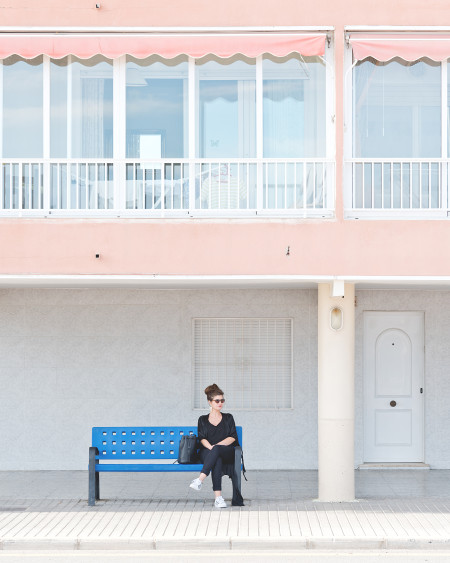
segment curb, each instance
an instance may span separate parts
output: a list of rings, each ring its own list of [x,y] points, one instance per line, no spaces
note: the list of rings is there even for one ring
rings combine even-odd
[[[204,538],[192,537],[176,538],[158,537],[146,539],[70,539],[66,540],[46,538],[42,539],[8,539],[0,540],[0,551],[59,551],[96,550],[100,551],[115,550],[150,550],[173,551],[188,550],[209,551],[214,550],[227,551],[231,550],[240,551],[283,550],[301,551],[306,550],[344,550],[361,550],[365,551],[390,550],[450,550],[450,538],[365,538],[287,537],[272,538],[253,536],[255,537],[234,537]]]

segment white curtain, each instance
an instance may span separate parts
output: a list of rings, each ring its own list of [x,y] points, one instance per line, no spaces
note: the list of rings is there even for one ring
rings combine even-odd
[[[104,152],[104,128],[103,124],[104,110],[104,79],[98,78],[82,77],[82,158],[97,158],[102,156]]]

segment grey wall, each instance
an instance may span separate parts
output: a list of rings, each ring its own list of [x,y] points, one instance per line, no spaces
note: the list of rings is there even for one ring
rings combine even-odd
[[[202,412],[192,410],[191,375],[192,317],[201,316],[294,317],[294,409],[287,411],[237,411],[233,413],[238,424],[244,427],[245,462],[248,468],[312,468],[316,466],[317,450],[317,367],[317,292],[312,290],[295,291],[255,290],[204,291],[116,290],[15,289],[0,291],[0,377],[1,389],[0,428],[0,469],[86,469],[91,427],[97,425],[162,425],[195,424]]]
[[[195,424],[201,412],[192,410],[191,353],[193,316],[293,317],[294,321],[294,409],[289,411],[232,411],[238,424],[244,426],[245,465],[252,469],[277,468],[317,468],[317,292],[313,290],[231,290],[187,291],[127,290],[16,290],[0,290],[0,469],[86,469],[91,427],[97,425],[146,425]],[[356,326],[356,420],[355,465],[363,462],[362,326],[364,310],[425,311],[425,461],[435,468],[450,468],[450,348],[450,291],[367,291],[357,291]]]

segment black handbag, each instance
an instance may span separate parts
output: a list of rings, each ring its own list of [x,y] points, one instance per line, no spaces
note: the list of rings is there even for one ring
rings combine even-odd
[[[182,436],[179,444],[178,459],[178,463],[183,464],[195,464],[199,462],[198,451],[198,440],[196,434]]]

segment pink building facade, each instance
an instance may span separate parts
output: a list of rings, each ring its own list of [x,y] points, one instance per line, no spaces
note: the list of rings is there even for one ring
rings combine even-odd
[[[19,1],[0,9],[0,159],[0,364],[7,405],[0,416],[4,427],[30,436],[30,450],[14,452],[1,462],[0,469],[84,469],[90,428],[98,424],[193,424],[204,407],[202,388],[214,381],[225,388],[229,407],[251,438],[245,446],[249,468],[319,469],[319,495],[324,501],[354,498],[354,468],[371,464],[417,464],[421,467],[450,468],[450,453],[443,444],[450,427],[447,341],[450,336],[449,186],[450,26],[445,26],[450,10],[446,3],[346,2],[345,9],[330,1],[303,7],[294,2],[263,6],[254,0],[217,6],[203,1],[156,6],[140,0],[129,5],[113,0],[97,3],[84,1],[33,8]],[[49,447],[47,437],[57,426],[61,445],[65,432],[80,427],[73,451]],[[264,456],[256,445],[265,439],[273,454]],[[295,453],[287,446],[294,440],[300,447]],[[276,437],[287,429],[285,444]]]

